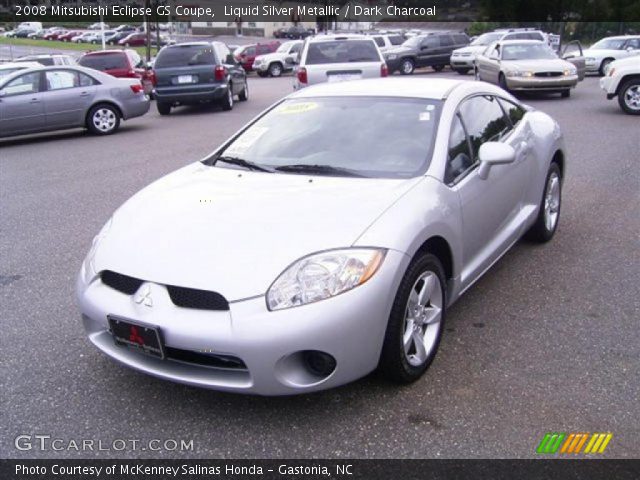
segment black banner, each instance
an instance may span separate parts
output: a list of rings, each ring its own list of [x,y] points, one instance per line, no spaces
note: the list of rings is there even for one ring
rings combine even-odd
[[[339,21],[410,22],[426,21],[469,22],[631,22],[640,22],[640,0],[566,0],[562,1],[552,0],[363,0],[187,0],[55,0],[38,4],[24,0],[0,0],[0,22],[13,22],[38,21],[50,23],[63,22],[95,22],[101,20],[113,23],[137,22],[145,20],[165,22],[169,21],[234,22],[240,19],[244,22],[310,20],[329,17]]]
[[[0,476],[3,480],[30,479],[88,480],[93,479],[116,480],[125,479],[152,480],[176,479],[193,480],[251,478],[268,480],[297,479],[319,479],[332,478],[357,480],[388,479],[416,480],[420,479],[493,480],[509,479],[530,480],[570,479],[637,480],[640,476],[640,460],[597,460],[593,459],[567,460],[294,460],[288,459],[274,460],[43,460],[0,460]]]

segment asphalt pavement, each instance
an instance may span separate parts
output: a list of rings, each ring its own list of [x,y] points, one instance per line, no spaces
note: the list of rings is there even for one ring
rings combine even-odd
[[[439,354],[426,375],[417,383],[399,388],[374,375],[338,389],[298,397],[268,398],[220,393],[164,382],[118,365],[90,345],[84,334],[74,298],[74,280],[92,239],[114,210],[134,193],[157,178],[201,158],[261,110],[292,90],[291,77],[260,79],[250,78],[251,99],[226,112],[214,107],[182,107],[161,118],[153,108],[145,117],[125,122],[117,134],[102,139],[78,130],[0,141],[0,434],[0,457],[116,457],[245,457],[486,458],[535,457],[536,447],[546,432],[613,432],[605,457],[636,458],[640,455],[640,335],[639,331],[640,233],[640,119],[623,114],[615,101],[607,101],[595,78],[587,78],[568,99],[527,96],[524,101],[554,116],[565,132],[568,156],[560,227],[553,241],[543,246],[520,242],[449,310],[449,314]],[[114,439],[160,439],[193,440],[192,451],[64,451],[18,450],[14,444],[16,436],[38,434],[74,441],[92,439],[112,445]],[[430,78],[453,74],[423,73]]]

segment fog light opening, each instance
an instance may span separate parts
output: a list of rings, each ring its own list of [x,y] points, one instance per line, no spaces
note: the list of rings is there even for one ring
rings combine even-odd
[[[327,377],[332,374],[336,367],[336,361],[334,357],[324,352],[312,350],[302,351],[303,361],[310,374],[323,378]]]

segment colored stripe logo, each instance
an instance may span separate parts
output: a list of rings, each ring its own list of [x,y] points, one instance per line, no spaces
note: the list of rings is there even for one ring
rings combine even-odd
[[[536,453],[541,454],[577,454],[581,453],[586,454],[600,454],[604,452],[612,438],[613,433],[568,433],[550,432],[545,434],[542,440],[536,449]]]

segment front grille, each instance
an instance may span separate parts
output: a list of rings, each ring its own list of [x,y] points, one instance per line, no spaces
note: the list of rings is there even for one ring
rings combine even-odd
[[[534,74],[537,77],[541,77],[545,78],[562,76],[563,74],[563,72],[538,72]]]
[[[202,290],[166,285],[171,301],[178,307],[206,310],[226,311],[229,310],[229,305],[225,297],[218,293],[213,291]],[[101,273],[101,279],[104,284],[124,294],[131,295],[135,294],[144,281],[139,279],[111,271],[106,270]]]
[[[202,290],[173,286],[166,286],[172,301],[176,306],[195,309],[214,310],[229,310],[229,305],[226,299],[217,292]]]
[[[101,273],[101,279],[104,284],[122,293],[129,295],[133,295],[139,288],[142,285],[143,281],[138,279],[114,272],[106,270]]]
[[[182,362],[215,368],[234,370],[247,370],[246,364],[239,358],[230,355],[212,354],[180,349],[169,347],[165,347],[165,352],[168,359]]]

